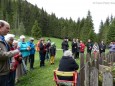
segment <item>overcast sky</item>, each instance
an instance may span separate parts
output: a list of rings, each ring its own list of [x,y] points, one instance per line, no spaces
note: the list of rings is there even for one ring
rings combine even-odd
[[[60,17],[67,18],[69,19],[70,17],[74,20],[77,21],[77,20],[79,16],[82,20],[82,18],[87,16],[88,9],[89,10],[90,10],[92,17],[94,25],[95,31],[97,34],[99,30],[100,21],[102,20],[105,21],[105,19],[109,16],[111,16],[111,13],[114,17],[115,15],[115,0],[26,0],[29,2],[35,5],[35,4],[40,8],[42,8],[43,6],[44,11],[45,9],[47,13],[51,14],[52,12],[56,14],[56,16],[60,18]]]

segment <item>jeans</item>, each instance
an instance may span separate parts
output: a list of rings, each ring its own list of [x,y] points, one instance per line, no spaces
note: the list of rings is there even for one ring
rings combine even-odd
[[[23,70],[26,75],[27,72],[27,67],[25,63],[24,59],[22,59]]]
[[[49,52],[47,50],[46,55],[46,59],[49,60]]]

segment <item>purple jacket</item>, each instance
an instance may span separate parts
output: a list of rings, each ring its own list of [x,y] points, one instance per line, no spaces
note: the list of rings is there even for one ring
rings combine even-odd
[[[109,47],[110,51],[109,49],[110,52],[115,52],[115,44],[110,44]]]

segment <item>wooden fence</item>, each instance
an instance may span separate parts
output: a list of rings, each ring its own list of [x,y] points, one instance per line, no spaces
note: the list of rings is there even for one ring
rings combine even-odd
[[[106,70],[105,68],[107,67],[109,68],[113,67],[113,63],[115,62],[115,53],[111,53],[111,54],[109,53],[105,55],[103,52],[101,55],[97,54],[95,58],[95,55],[90,56],[88,53],[86,56],[86,63],[84,60],[84,55],[82,52],[80,55],[80,86],[115,86],[115,84],[113,80],[113,76],[111,72],[110,71],[111,69]],[[100,82],[99,77],[101,71],[102,79]]]

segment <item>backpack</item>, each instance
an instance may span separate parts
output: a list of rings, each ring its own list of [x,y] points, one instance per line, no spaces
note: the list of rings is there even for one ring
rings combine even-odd
[[[40,46],[40,41],[38,41],[38,43],[36,45],[35,50],[39,52],[40,51],[39,44]]]

